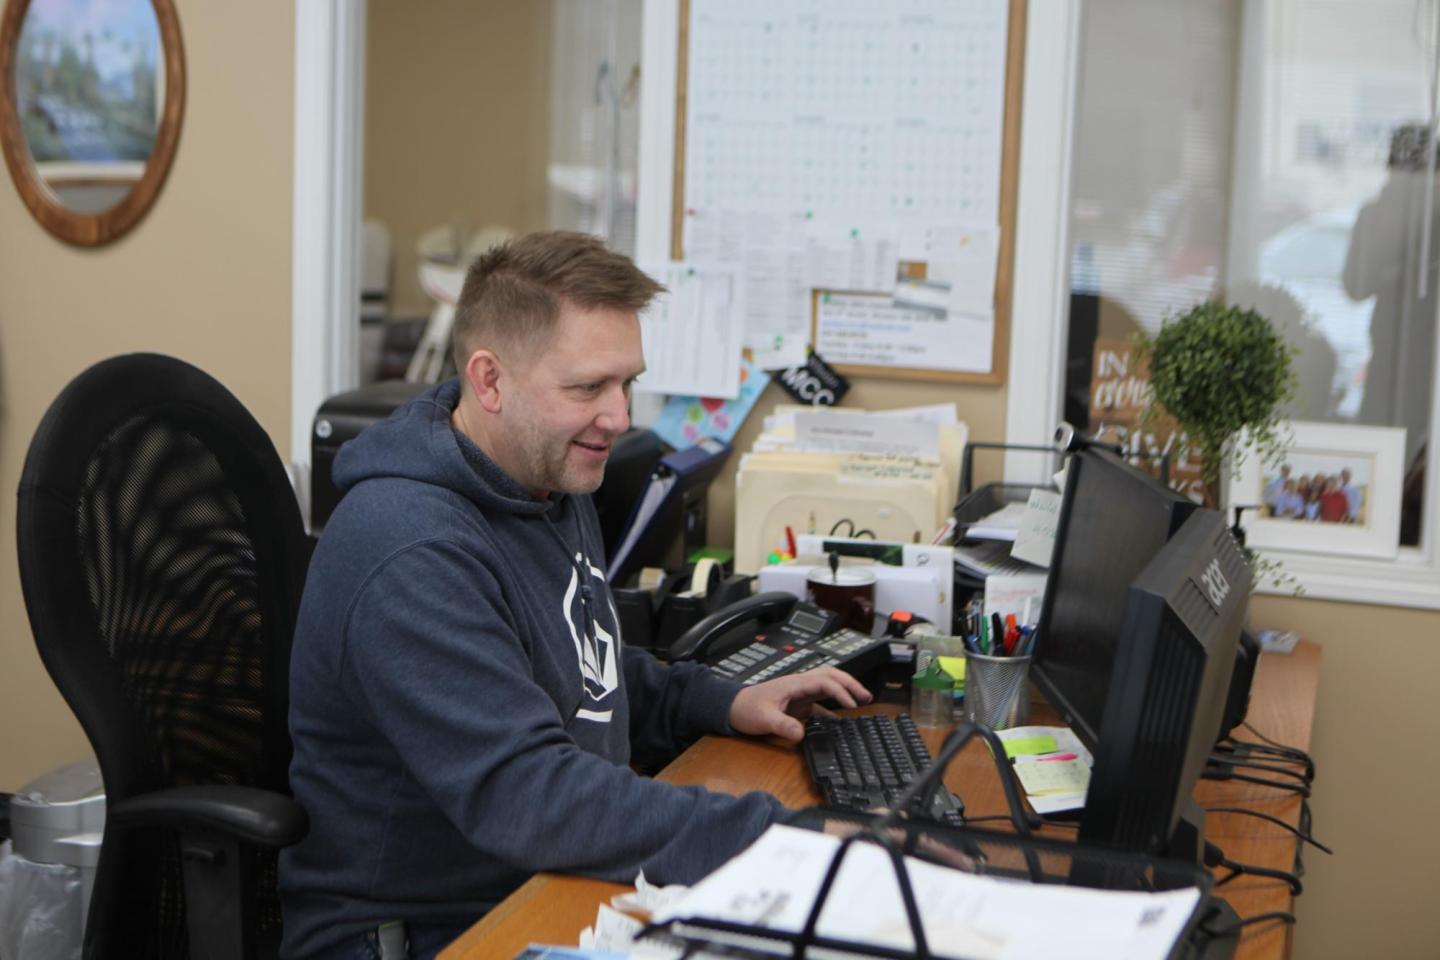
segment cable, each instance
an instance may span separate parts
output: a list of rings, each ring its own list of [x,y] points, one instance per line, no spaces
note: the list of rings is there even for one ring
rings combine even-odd
[[[1292,913],[1281,911],[1273,911],[1242,918],[1232,923],[1217,929],[1205,926],[1202,921],[1201,928],[1208,936],[1217,939],[1227,937],[1245,927],[1268,921],[1280,921],[1291,926],[1296,923],[1296,918]]]
[[[1272,787],[1294,793],[1306,798],[1310,797],[1310,789],[1302,783],[1290,783],[1210,768],[1207,768],[1201,775],[1203,779],[1218,780],[1233,780]]]
[[[1227,766],[1274,773],[1288,777],[1292,777],[1308,786],[1312,782],[1302,772],[1285,767],[1251,760],[1243,760],[1220,756],[1213,754],[1207,760],[1207,766]]]
[[[1226,857],[1221,849],[1210,841],[1204,841],[1203,863],[1208,867],[1223,867],[1231,872],[1224,877],[1216,880],[1214,886],[1218,888],[1242,875],[1246,875],[1281,880],[1289,885],[1292,896],[1299,896],[1303,891],[1303,885],[1298,876],[1285,871],[1233,861]]]
[[[1229,813],[1247,815],[1268,821],[1282,827],[1296,836],[1301,840],[1309,843],[1324,852],[1333,855],[1333,850],[1307,833],[1277,817],[1258,811],[1240,807],[1220,806],[1204,808],[1206,813]]]
[[[1265,743],[1275,748],[1289,752],[1299,757],[1303,757],[1309,760],[1309,754],[1305,751],[1299,748],[1277,742],[1262,733],[1258,730],[1247,720],[1241,724],[1244,728],[1252,733]]]
[[[1304,776],[1308,783],[1315,779],[1315,769],[1313,761],[1309,757],[1284,748],[1279,748],[1261,743],[1238,741],[1228,737],[1228,742],[1224,741],[1218,742],[1215,747],[1216,752],[1233,754],[1238,757],[1249,757],[1256,756],[1284,763],[1302,765],[1305,771]]]

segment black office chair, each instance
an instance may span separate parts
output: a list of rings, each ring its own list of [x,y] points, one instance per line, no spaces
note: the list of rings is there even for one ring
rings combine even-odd
[[[304,811],[288,796],[288,661],[309,546],[284,468],[270,440],[238,400],[208,374],[170,357],[135,353],[100,362],[72,381],[51,406],[32,440],[20,482],[17,524],[20,576],[30,622],[44,664],[83,727],[99,761],[107,796],[107,821],[85,933],[84,957],[250,957],[276,953],[281,921],[274,873],[278,849],[301,839],[308,825]]]

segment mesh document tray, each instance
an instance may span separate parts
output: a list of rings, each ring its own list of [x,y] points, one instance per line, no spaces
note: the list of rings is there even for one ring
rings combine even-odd
[[[1184,932],[1169,955],[1172,960],[1184,960],[1207,955],[1207,901],[1213,882],[1209,873],[1196,864],[1110,850],[1059,840],[1028,837],[971,827],[953,827],[931,822],[901,821],[889,828],[903,837],[897,844],[905,855],[956,869],[955,863],[938,860],[930,851],[940,844],[961,852],[974,866],[963,871],[994,878],[1045,884],[1081,886],[1096,889],[1153,892],[1197,888],[1201,894]],[[797,957],[915,958],[925,956],[955,957],[943,944],[932,944],[929,953],[845,941],[766,927],[753,926],[700,917],[680,918],[647,928],[646,936],[707,955],[773,960],[776,956]],[[862,825],[876,819],[863,813],[814,809],[795,821],[795,825],[819,827],[822,821],[850,821]]]
[[[846,850],[855,842],[869,842],[867,835],[883,834],[917,946],[926,943],[901,856],[910,857],[973,875],[1037,884],[1077,886],[1110,891],[1161,892],[1193,888],[1199,890],[1197,905],[1169,956],[1174,960],[1205,956],[1213,939],[1205,925],[1213,879],[1199,864],[1032,836],[1001,743],[991,730],[962,723],[949,737],[927,776],[916,782],[895,808],[906,809],[909,795],[932,789],[958,750],[973,736],[987,741],[1002,783],[1015,832],[952,826],[928,820],[912,820],[893,813],[884,815],[812,808],[791,821],[791,825],[817,829],[838,821],[855,823],[861,829],[843,841],[818,892],[805,929],[796,931],[734,923],[706,917],[684,917],[647,927],[644,935],[708,955],[753,958],[795,957],[924,958],[936,955],[934,949],[903,950],[871,944],[858,944],[826,937],[818,932],[818,918]],[[943,947],[941,956],[955,956]]]
[[[956,527],[955,537],[957,541],[965,540],[965,528],[1013,502],[1026,502],[1035,484],[998,482],[986,484],[972,490],[973,462],[975,450],[1022,451],[1045,454],[1057,459],[1060,455],[1055,447],[1049,446],[974,442],[966,445],[963,455],[960,485],[954,516]]]

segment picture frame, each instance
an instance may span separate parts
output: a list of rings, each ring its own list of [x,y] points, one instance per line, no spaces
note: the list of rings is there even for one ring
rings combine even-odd
[[[19,195],[38,223],[58,239],[77,246],[92,247],[112,242],[136,226],[155,203],[175,157],[185,104],[185,60],[174,0],[6,0],[0,19],[0,148]]]
[[[1236,506],[1256,506],[1243,511],[1241,522],[1250,548],[1392,559],[1398,553],[1401,495],[1406,429],[1311,422],[1292,422],[1289,426],[1293,439],[1280,463],[1266,463],[1253,448],[1246,449],[1237,476],[1231,481],[1229,502]]]

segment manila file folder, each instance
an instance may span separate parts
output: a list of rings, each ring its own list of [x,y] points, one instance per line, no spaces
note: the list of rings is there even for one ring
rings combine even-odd
[[[930,539],[952,506],[944,473],[937,464],[903,458],[879,456],[774,452],[747,455],[736,478],[736,573],[756,573],[771,552],[787,544],[786,527],[793,532],[861,536],[867,530],[877,539],[906,543]]]

